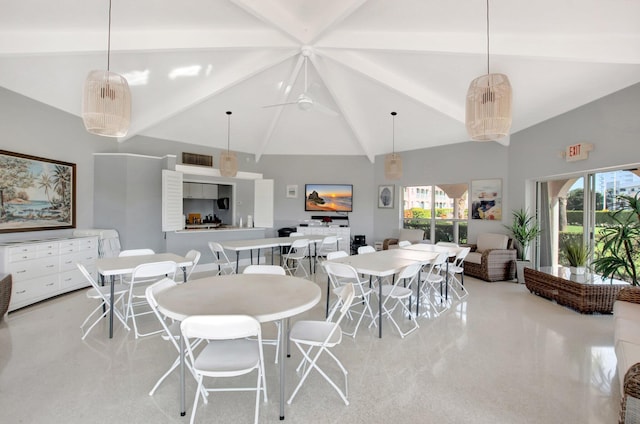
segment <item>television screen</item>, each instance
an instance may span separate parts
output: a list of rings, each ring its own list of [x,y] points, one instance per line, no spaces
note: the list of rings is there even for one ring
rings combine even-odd
[[[336,212],[352,212],[353,200],[353,186],[350,184],[305,184],[305,211]]]

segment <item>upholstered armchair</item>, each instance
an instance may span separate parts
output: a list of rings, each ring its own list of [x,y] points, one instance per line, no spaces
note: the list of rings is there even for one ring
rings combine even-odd
[[[411,242],[413,244],[421,242],[424,238],[424,231],[420,229],[400,229],[398,238],[388,238],[383,241],[383,251],[392,248],[397,248],[398,242],[404,240]]]
[[[471,251],[464,260],[464,273],[490,282],[497,281],[511,280],[515,278],[515,273],[516,249],[512,247],[510,239],[507,235],[488,233],[479,234],[475,245],[471,245]]]

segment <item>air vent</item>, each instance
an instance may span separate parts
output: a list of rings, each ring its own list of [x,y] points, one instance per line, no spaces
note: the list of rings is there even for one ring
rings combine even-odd
[[[213,165],[213,156],[209,155],[205,155],[199,154],[182,152],[182,163],[185,165],[192,165],[212,167]]]

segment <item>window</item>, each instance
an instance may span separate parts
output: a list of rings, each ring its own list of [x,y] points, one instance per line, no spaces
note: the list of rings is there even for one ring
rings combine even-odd
[[[424,230],[427,238],[434,242],[443,241],[461,243],[467,243],[468,207],[468,184],[443,184],[438,186],[412,186],[403,188],[403,228],[416,228]]]

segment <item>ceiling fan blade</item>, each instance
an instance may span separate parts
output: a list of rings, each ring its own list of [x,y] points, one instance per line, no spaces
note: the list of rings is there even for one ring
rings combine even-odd
[[[295,102],[291,102],[276,104],[274,104],[262,106],[262,108],[267,108],[276,107],[280,106],[293,105],[297,104],[297,101],[293,101]]]
[[[339,114],[338,112],[316,101],[313,102],[313,107],[319,111],[320,112],[330,115],[334,116],[338,116]]]

